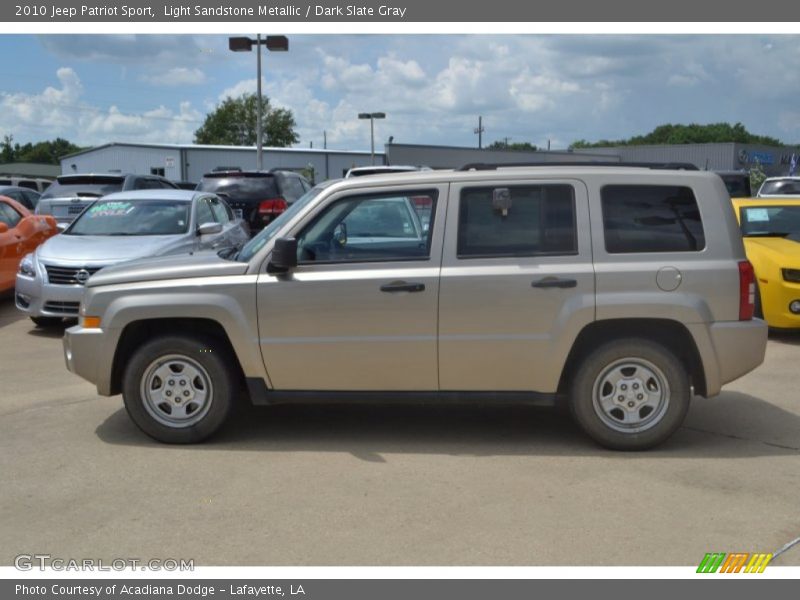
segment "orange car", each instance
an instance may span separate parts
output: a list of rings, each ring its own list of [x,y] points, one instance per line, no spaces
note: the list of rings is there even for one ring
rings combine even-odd
[[[27,254],[34,251],[36,247],[58,232],[56,221],[52,216],[41,216],[32,214],[29,210],[16,201],[4,196],[0,196],[0,293],[14,288],[16,275],[21,259]]]

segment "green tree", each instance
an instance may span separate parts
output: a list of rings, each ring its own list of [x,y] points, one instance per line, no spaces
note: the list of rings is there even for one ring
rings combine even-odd
[[[240,145],[253,145],[257,143],[257,111],[258,103],[256,94],[243,94],[237,98],[227,97],[216,106],[215,110],[207,115],[203,124],[195,133],[195,142],[201,144]],[[265,146],[285,147],[300,141],[295,129],[296,124],[291,110],[271,107],[268,97],[262,97],[262,138]]]
[[[62,138],[34,143],[27,143],[23,145],[13,142],[13,135],[5,135],[0,146],[0,162],[29,162],[47,164],[59,164],[60,157],[81,150],[82,148]]]
[[[661,144],[723,143],[730,142],[760,144],[776,146],[783,145],[781,141],[773,137],[753,134],[748,131],[742,123],[714,123],[705,125],[695,124],[686,125],[678,124],[667,124],[658,126],[650,133],[625,139],[615,140],[600,140],[596,142],[589,142],[583,139],[575,142],[570,146],[574,149],[615,146]]]
[[[527,142],[517,142],[509,143],[505,141],[498,140],[493,142],[485,148],[491,150],[507,150],[530,151],[537,151],[537,146]]]

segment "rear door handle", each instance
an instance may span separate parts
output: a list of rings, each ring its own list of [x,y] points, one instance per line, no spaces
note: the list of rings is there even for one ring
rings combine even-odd
[[[532,287],[539,288],[560,288],[564,289],[569,288],[573,288],[577,286],[577,281],[574,279],[570,279],[554,277],[545,277],[545,278],[532,282]]]
[[[421,292],[425,290],[425,284],[416,282],[395,281],[390,283],[382,285],[379,289],[383,292],[391,293],[400,292]]]

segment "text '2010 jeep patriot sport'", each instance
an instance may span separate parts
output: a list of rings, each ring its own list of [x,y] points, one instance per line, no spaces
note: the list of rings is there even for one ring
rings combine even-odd
[[[100,395],[122,394],[128,414],[145,433],[167,443],[197,442],[222,426],[244,383],[254,404],[331,399],[346,401],[431,399],[548,402],[563,396],[580,426],[600,444],[617,449],[644,449],[664,441],[682,424],[692,393],[708,397],[763,362],[767,336],[766,323],[754,318],[754,281],[726,189],[716,173],[586,165],[488,168],[355,178],[318,185],[258,234],[235,257],[223,258],[212,253],[142,260],[104,269],[89,279],[80,309],[81,321],[66,332],[64,343],[67,368],[95,384]]]

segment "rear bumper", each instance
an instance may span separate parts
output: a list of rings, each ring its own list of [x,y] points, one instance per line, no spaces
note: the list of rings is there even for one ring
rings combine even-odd
[[[747,321],[718,322],[711,325],[699,325],[691,327],[703,361],[706,378],[706,395],[710,397],[719,394],[722,386],[739,378],[759,366],[764,360],[767,345],[768,327],[765,321],[758,319]]]

